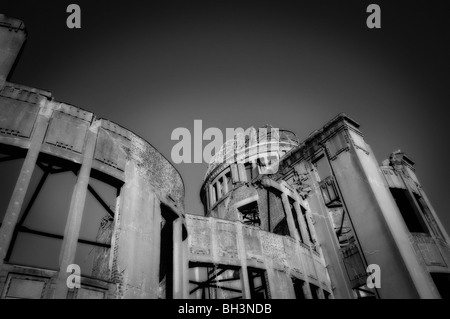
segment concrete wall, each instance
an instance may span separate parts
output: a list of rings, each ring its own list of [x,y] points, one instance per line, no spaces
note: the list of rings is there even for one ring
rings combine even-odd
[[[364,265],[377,264],[381,269],[381,288],[376,290],[379,298],[440,298],[425,265],[416,252],[414,241],[405,224],[372,151],[359,130],[359,124],[349,118],[345,114],[341,114],[313,133],[297,148],[288,153],[281,161],[279,171],[275,179],[284,179],[296,169],[299,175],[306,174],[307,178],[302,187],[308,186],[309,190],[305,195],[314,212],[316,230],[327,261],[330,265],[329,271],[333,285],[337,287],[336,296],[346,298],[350,296],[349,280],[340,261],[342,257],[334,235],[334,230],[329,220],[328,211],[319,189],[318,181],[312,171],[311,162],[321,154],[325,156],[338,189],[344,209],[348,212],[356,236],[358,249],[362,254]],[[391,178],[391,184],[396,181]]]
[[[237,266],[243,269],[250,267],[265,270],[267,274],[270,297],[276,299],[295,298],[291,278],[299,278],[307,283],[311,283],[320,288],[331,292],[331,286],[323,259],[318,253],[312,253],[308,247],[291,237],[278,235],[264,231],[254,226],[242,225],[241,223],[209,217],[204,217],[187,214],[186,219],[188,232],[189,254],[189,261],[193,263],[202,263],[214,265],[220,265]],[[244,295],[244,299],[250,297]]]
[[[97,119],[92,113],[67,104],[54,101],[49,93],[6,82],[5,86],[0,92],[0,143],[26,149],[27,153],[0,229],[0,289],[3,297],[24,297],[47,298],[81,298],[85,297],[118,298],[158,298],[161,209],[161,203],[169,207],[172,214],[171,220],[181,220],[181,226],[177,228],[175,245],[180,251],[186,236],[181,234],[184,227],[184,186],[181,177],[171,163],[146,141],[116,124],[104,119]],[[10,264],[4,262],[24,200],[39,154],[46,154],[72,162],[80,167],[73,192],[60,255],[60,268],[57,272]],[[82,277],[82,290],[71,291],[66,287],[67,267],[74,262],[89,178],[93,170],[102,173],[105,178],[121,185],[121,190],[116,203],[113,237],[108,267],[108,280],[97,280]],[[183,264],[177,261],[176,269],[181,277]]]

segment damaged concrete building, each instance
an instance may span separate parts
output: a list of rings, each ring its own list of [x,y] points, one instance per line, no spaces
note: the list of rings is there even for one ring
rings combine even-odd
[[[433,298],[449,298],[450,240],[416,176],[413,162],[404,152],[396,151],[379,166],[356,121],[342,113],[301,142],[289,130],[279,130],[277,136],[268,135],[265,140],[256,140],[259,147],[253,152],[250,138],[245,137],[238,148],[238,137],[227,144],[226,152],[218,152],[208,167],[200,193],[205,212],[197,215],[185,213],[183,180],[173,165],[149,143],[129,130],[80,108],[54,100],[50,92],[7,82],[8,76],[26,38],[25,25],[19,20],[0,15],[0,246],[0,298],[102,298],[266,299]],[[277,170],[271,171],[259,160],[274,150],[269,146],[277,142]],[[381,271],[380,285],[368,285],[369,265],[377,265]],[[49,196],[58,197],[59,201],[46,201]]]

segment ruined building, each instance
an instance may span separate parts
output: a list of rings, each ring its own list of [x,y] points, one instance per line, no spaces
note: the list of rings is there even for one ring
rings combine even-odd
[[[186,213],[184,207],[184,186],[181,176],[170,162],[146,141],[125,128],[77,107],[56,101],[49,92],[8,82],[8,76],[26,38],[25,26],[21,21],[0,14],[0,298],[280,298],[317,299],[334,298],[449,298],[450,266],[449,237],[432,207],[416,176],[412,160],[402,151],[395,152],[379,166],[357,123],[342,113],[301,142],[291,131],[281,130],[264,138],[238,137],[228,142],[210,163],[200,193],[205,212],[195,215]],[[380,270],[380,285],[368,285],[368,265],[377,265]],[[261,159],[274,154],[279,158],[276,171]],[[45,200],[52,197],[58,201]]]

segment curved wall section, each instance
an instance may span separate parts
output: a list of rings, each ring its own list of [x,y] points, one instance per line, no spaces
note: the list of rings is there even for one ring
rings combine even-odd
[[[0,164],[21,158],[16,177],[9,180],[11,192],[1,213],[0,244],[0,290],[3,298],[171,298],[183,293],[177,282],[182,274],[183,265],[170,255],[169,261],[161,259],[172,254],[162,253],[166,249],[182,254],[186,233],[184,218],[184,186],[181,176],[168,160],[147,142],[130,131],[108,120],[96,118],[92,113],[70,105],[54,101],[50,93],[6,82],[0,93]],[[73,264],[81,267],[81,286],[76,290],[67,283],[67,277],[72,274]],[[174,236],[169,245],[161,245],[162,225]]]

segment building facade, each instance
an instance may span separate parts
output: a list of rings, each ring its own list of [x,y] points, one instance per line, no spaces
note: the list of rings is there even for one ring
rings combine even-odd
[[[106,298],[261,299],[448,298],[450,286],[450,239],[416,177],[413,161],[404,152],[396,151],[379,166],[356,121],[342,113],[301,142],[292,132],[269,127],[253,128],[227,142],[211,161],[200,192],[204,213],[186,214],[184,206],[184,182],[174,166],[149,143],[129,130],[80,108],[55,101],[50,92],[8,82],[8,76],[27,37],[23,22],[0,15],[0,242],[0,298]],[[372,282],[371,269],[374,264],[380,271],[380,282]]]

